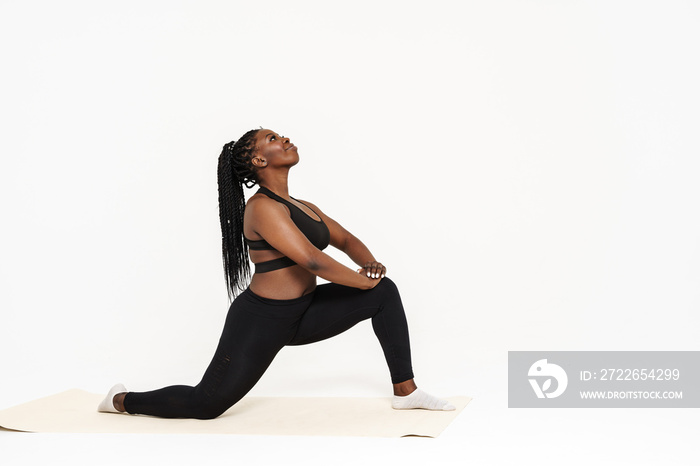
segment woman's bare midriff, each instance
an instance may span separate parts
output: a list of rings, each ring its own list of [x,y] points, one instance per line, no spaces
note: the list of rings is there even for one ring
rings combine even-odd
[[[316,276],[297,265],[264,273],[255,273],[252,278],[250,285],[250,290],[257,295],[263,297],[271,299],[292,299],[300,297],[313,291],[316,287]]]

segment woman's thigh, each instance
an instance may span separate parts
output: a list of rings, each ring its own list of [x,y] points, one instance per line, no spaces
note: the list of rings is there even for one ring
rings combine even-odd
[[[295,335],[298,319],[306,306],[304,302],[286,306],[270,305],[260,301],[256,298],[247,295],[238,297],[229,310],[223,331],[213,359],[200,383],[200,388],[209,393],[225,394],[239,398],[252,388],[268,367],[278,352]]]
[[[387,305],[401,306],[397,288],[392,281],[385,277],[376,287],[370,290],[364,290],[331,283],[321,285],[316,288],[313,300],[299,322],[296,334],[289,345],[301,345],[315,342],[330,338],[347,330],[362,321],[373,317]]]

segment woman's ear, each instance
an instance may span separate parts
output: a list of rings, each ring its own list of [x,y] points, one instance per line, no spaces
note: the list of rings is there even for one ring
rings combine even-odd
[[[258,156],[255,156],[252,160],[252,164],[256,167],[261,168],[266,166],[267,164],[266,160],[263,159]]]

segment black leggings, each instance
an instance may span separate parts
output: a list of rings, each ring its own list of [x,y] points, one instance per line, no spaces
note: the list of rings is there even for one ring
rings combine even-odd
[[[392,383],[399,383],[413,378],[407,322],[397,286],[386,276],[372,290],[362,290],[331,283],[320,285],[313,292],[296,299],[278,300],[259,297],[247,288],[231,304],[216,352],[200,383],[195,387],[178,385],[147,392],[130,392],[125,396],[124,407],[128,413],[153,415],[158,417],[211,419],[220,415],[249,392],[261,377],[280,349],[286,345],[303,345],[323,340],[339,334],[371,316],[374,331],[379,340],[389,367]]]

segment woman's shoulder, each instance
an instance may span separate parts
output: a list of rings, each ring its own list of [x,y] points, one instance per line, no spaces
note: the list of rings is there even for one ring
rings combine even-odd
[[[281,211],[287,211],[285,206],[263,194],[259,193],[256,193],[249,198],[246,204],[245,211],[246,215],[252,215],[256,216],[274,213]]]

